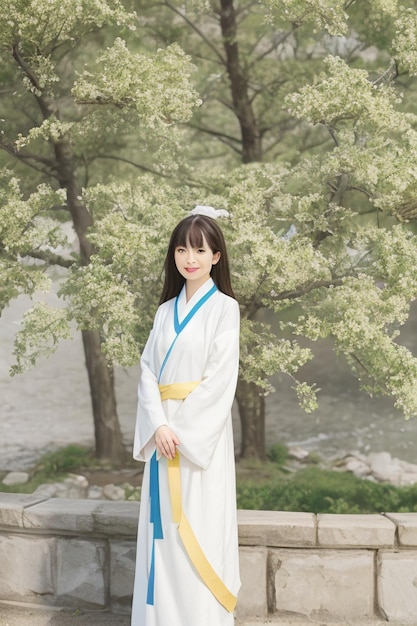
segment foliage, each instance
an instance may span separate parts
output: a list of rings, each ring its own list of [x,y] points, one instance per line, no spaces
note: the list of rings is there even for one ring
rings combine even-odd
[[[298,24],[311,22],[317,30],[324,28],[331,34],[338,35],[346,32],[347,28],[346,23],[348,16],[345,10],[346,0],[320,0],[317,2],[311,2],[311,0],[265,0],[264,5],[270,9],[269,18],[272,22],[275,20],[279,22],[286,21]]]
[[[76,170],[84,168],[86,180],[96,159],[109,157],[109,146],[117,152],[118,136],[140,130],[143,146],[160,151],[156,169],[178,168],[179,159],[177,149],[181,136],[177,124],[187,120],[199,100],[189,81],[194,67],[180,48],[174,45],[154,53],[132,53],[121,36],[100,53],[96,53],[82,71],[75,70],[92,44],[89,35],[106,25],[119,29],[135,27],[136,14],[127,12],[117,0],[88,0],[72,3],[49,0],[47,12],[44,6],[36,2],[11,3],[0,18],[2,56],[9,70],[4,76],[5,95],[1,107],[4,126],[0,147],[47,180],[30,193],[20,188],[24,185],[5,168],[0,183],[1,207],[0,312],[11,298],[22,292],[30,294],[49,287],[48,267],[55,264],[70,270],[68,283],[62,289],[69,302],[68,308],[54,309],[43,303],[34,306],[26,315],[16,341],[16,363],[11,373],[20,372],[56,349],[59,339],[69,337],[69,322],[73,316],[82,327],[111,328],[113,354],[117,351],[121,362],[126,362],[126,353],[136,342],[129,313],[136,302],[131,293],[121,300],[123,285],[109,289],[109,280],[114,281],[114,274],[93,264],[89,270],[80,254],[67,254],[69,246],[56,220],[65,211],[67,220],[72,217],[78,236],[83,236],[77,225],[80,219],[75,209],[77,189],[82,187],[76,179]],[[85,199],[91,211],[88,222],[97,220],[98,232],[116,227],[117,213],[106,216],[101,206],[93,206],[95,198],[108,204],[110,195],[121,206],[122,186],[120,182],[106,191],[106,200],[100,186],[85,190]],[[94,305],[106,294],[100,308],[107,313],[118,302],[115,315],[124,316],[114,329],[110,319]],[[136,228],[137,241],[131,232],[130,245],[135,246],[149,234],[155,242],[158,226],[154,224],[152,233]],[[80,298],[76,302],[77,284],[87,300],[83,304],[86,311],[80,312]],[[141,207],[145,206],[138,187],[132,192]],[[120,271],[134,270],[130,267],[120,270],[121,259],[119,254],[114,260]],[[149,303],[143,322],[148,325],[151,318]],[[139,290],[149,279],[145,276],[134,287]],[[129,362],[138,358],[137,346]],[[123,209],[117,214],[123,223]],[[95,309],[97,313],[95,321],[91,317]],[[28,116],[34,123],[27,125]],[[119,233],[123,227],[119,218]],[[130,329],[125,335],[120,329]],[[118,346],[121,337],[123,349]]]
[[[247,509],[293,511],[301,511],[317,513],[378,513],[386,511],[409,512],[416,512],[417,485],[406,487],[396,487],[386,483],[377,483],[356,477],[349,473],[324,469],[312,466],[290,473],[286,470],[288,451],[285,445],[277,443],[270,450],[268,463],[240,461],[237,465],[237,500],[238,508]],[[19,485],[6,486],[0,483],[0,491],[24,493],[31,493],[42,484],[64,479],[69,472],[79,472],[84,469],[98,466],[90,450],[76,444],[70,444],[64,448],[43,455],[33,471],[29,482]],[[136,501],[140,500],[140,489],[125,485],[126,499]]]
[[[131,107],[137,113],[139,120],[144,120],[147,128],[153,131],[159,126],[188,120],[191,116],[193,108],[200,102],[189,90],[189,80],[192,68],[184,52],[175,44],[164,50],[158,50],[154,56],[129,52],[125,41],[117,37],[112,47],[107,49],[96,61],[97,70],[93,73],[86,71],[77,79],[72,92],[79,103],[91,103],[110,104],[120,107]],[[186,92],[190,95],[190,99],[183,99]],[[147,89],[142,88],[147,84]]]
[[[8,4],[0,22],[5,93],[0,112],[5,121],[0,147],[18,160],[20,171],[29,164],[36,173],[25,188],[9,175],[2,179],[0,277],[2,306],[21,291],[32,293],[41,285],[48,266],[56,263],[67,270],[60,293],[67,307],[57,312],[41,304],[28,313],[16,344],[17,372],[53,350],[74,319],[78,328],[98,331],[107,360],[127,366],[136,363],[152,322],[160,288],[163,257],[171,228],[195,204],[209,204],[229,210],[230,217],[221,221],[230,252],[233,281],[242,311],[241,379],[255,383],[260,394],[271,393],[270,375],[279,372],[291,377],[300,402],[308,412],[317,407],[317,388],[304,382],[299,371],[315,352],[302,346],[302,337],[314,341],[331,336],[368,392],[391,395],[406,417],[417,414],[417,360],[398,340],[417,291],[417,239],[413,222],[417,217],[417,116],[413,109],[417,55],[415,32],[417,11],[412,1],[372,0],[370,13],[359,3],[324,0],[264,0],[236,10],[232,1],[221,3],[230,9],[226,16],[214,3],[200,1],[150,3],[137,0],[138,15],[124,10],[117,0],[48,1],[48,11],[35,0]],[[90,252],[65,258],[54,221],[63,209],[72,215],[82,205],[88,224],[79,239]],[[277,335],[269,322],[295,306],[297,314]],[[251,154],[244,145],[249,130],[256,148]],[[45,266],[28,267],[27,258],[40,260]],[[238,17],[227,32],[224,25],[232,16]],[[102,163],[117,159],[114,169]]]
[[[81,328],[94,327],[101,329],[103,337],[103,350],[110,360],[128,366],[137,362],[151,325],[159,296],[162,265],[168,234],[183,215],[184,190],[179,191],[161,183],[157,187],[151,177],[142,176],[139,184],[98,185],[85,192],[85,201],[93,215],[104,213],[89,237],[95,246],[96,252],[88,266],[71,269],[67,282],[62,289],[62,294],[70,299],[68,311]],[[95,315],[91,317],[91,306],[94,307]]]
[[[38,463],[31,473],[29,481],[21,484],[5,485],[0,482],[0,491],[14,493],[33,493],[40,486],[47,483],[59,481],[65,479],[68,473],[80,470],[97,464],[92,455],[91,451],[77,444],[71,444],[61,449],[43,455]]]
[[[34,0],[3,0],[0,31],[1,35],[0,44],[6,47],[10,42],[17,43],[23,42],[26,48],[32,52],[44,53],[52,51],[61,43],[76,42],[88,32],[97,27],[101,27],[107,24],[133,25],[132,17],[127,13],[119,0],[69,0],[38,2]]]
[[[284,444],[280,443],[275,443],[270,449],[268,455],[268,459],[272,462],[278,465],[283,465],[288,458],[288,448]]]
[[[141,492],[141,488],[137,487],[136,488],[132,487],[131,486],[126,484],[126,486],[124,486],[125,494],[125,499],[129,501],[135,501],[140,502]]]
[[[49,187],[42,185],[28,197],[24,198],[20,188],[18,179],[6,171],[0,171],[0,204],[1,208],[0,233],[1,250],[0,259],[0,314],[11,298],[16,297],[21,290],[31,295],[37,290],[49,290],[50,280],[41,267],[36,266],[29,257],[31,252],[33,258],[47,256],[52,249],[65,243],[65,238],[56,223],[49,218],[45,206],[63,202],[60,193],[52,191]]]
[[[387,230],[375,227],[360,227],[344,209],[327,217],[320,227],[332,230],[332,239],[326,251],[315,246],[310,223],[312,214],[305,212],[305,196],[299,199],[303,210],[299,214],[292,212],[296,235],[288,239],[270,225],[271,213],[278,222],[288,223],[288,195],[281,186],[283,168],[259,164],[238,169],[205,181],[215,193],[208,200],[227,208],[232,217],[222,223],[231,253],[234,284],[245,315],[242,324],[242,376],[255,382],[268,393],[271,389],[266,377],[278,371],[292,376],[301,401],[308,410],[315,407],[315,390],[295,378],[297,370],[313,356],[311,350],[299,346],[295,337],[305,336],[313,340],[332,335],[335,339],[337,350],[346,355],[367,389],[373,393],[388,393],[396,398],[397,405],[407,416],[416,413],[414,387],[417,374],[415,360],[409,351],[395,341],[399,327],[407,319],[410,302],[417,290],[417,277],[413,269],[417,263],[416,237],[400,226]],[[156,190],[142,178],[141,203],[133,188],[128,186],[118,192],[118,200],[91,236],[98,250],[89,266],[72,272],[64,293],[73,290],[70,311],[80,325],[97,324],[102,330],[106,355],[127,365],[134,363],[145,338],[155,309],[165,244],[174,223],[184,214],[180,204],[199,200],[194,191],[182,189],[181,198],[176,190],[161,184]],[[251,319],[251,309],[269,307],[278,312],[291,305],[295,295],[301,307],[300,319],[287,325],[293,331],[294,339],[275,338],[268,324]],[[100,186],[97,196],[91,195],[89,202],[103,205],[114,191],[114,187]],[[97,311],[93,319],[90,314],[91,303]],[[298,200],[294,194],[291,199],[293,206]],[[350,229],[343,226],[350,219]]]
[[[395,22],[396,32],[393,44],[396,56],[399,61],[401,69],[409,72],[413,76],[417,75],[417,42],[416,38],[417,20],[415,9],[412,7],[402,7],[403,9]]]
[[[89,467],[95,462],[92,457],[91,451],[77,444],[70,444],[65,447],[56,451],[43,455],[35,470],[37,472],[42,472],[45,476],[52,477],[56,475],[82,468]]]
[[[396,487],[386,483],[377,483],[356,477],[352,474],[322,469],[312,466],[289,475],[271,471],[268,478],[259,478],[255,481],[238,475],[237,488],[237,508],[248,509],[286,511],[298,511],[318,513],[355,514],[379,513],[392,511],[403,512],[413,512],[417,510],[416,503],[417,485],[406,487]]]

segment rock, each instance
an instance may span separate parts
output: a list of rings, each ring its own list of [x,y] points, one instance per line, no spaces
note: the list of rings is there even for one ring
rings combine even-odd
[[[2,483],[9,486],[19,484],[23,484],[27,483],[30,477],[27,472],[22,472],[14,471],[10,472],[3,478]]]
[[[69,474],[62,482],[50,483],[41,485],[35,490],[34,494],[50,498],[60,498],[83,499],[87,497],[88,483],[87,479],[83,476],[73,474]]]
[[[361,478],[368,477],[371,473],[371,469],[369,464],[362,458],[352,455],[348,455],[350,456],[345,457],[343,465],[344,470],[352,472],[356,476]]]
[[[342,460],[336,462],[336,466],[343,471],[349,471],[358,477],[379,482],[387,482],[395,486],[399,486],[412,485],[417,483],[417,465],[409,463],[393,457],[387,452],[372,453],[367,457],[355,452],[345,456]]]
[[[372,473],[379,482],[395,482],[392,484],[396,484],[398,475],[401,469],[398,459],[393,459],[389,452],[382,452],[378,453],[373,453],[369,455],[370,467]]]
[[[83,476],[74,474],[70,474],[64,479],[63,484],[66,491],[67,496],[57,496],[60,497],[74,498],[77,499],[82,498],[86,498],[89,485],[87,479]]]
[[[93,485],[88,488],[87,497],[89,499],[95,499],[99,500],[104,498],[103,489],[104,488],[94,485]]]
[[[123,488],[119,486],[112,484],[106,484],[103,489],[103,494],[106,499],[116,501],[125,500],[125,492]]]
[[[296,446],[288,448],[288,455],[290,458],[294,458],[301,461],[305,459],[309,456],[309,452],[306,450],[298,446]]]
[[[411,485],[417,483],[417,465],[409,463],[393,457],[387,452],[369,454],[369,458],[371,465],[371,470],[376,479],[381,482],[388,482],[396,486]]]
[[[57,497],[58,485],[58,483],[51,483],[47,484],[43,484],[38,487],[34,492],[35,496],[40,496],[47,499]]]

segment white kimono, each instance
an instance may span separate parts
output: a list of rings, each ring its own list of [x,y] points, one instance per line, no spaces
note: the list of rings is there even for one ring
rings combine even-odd
[[[239,309],[237,301],[216,289],[195,313],[177,336],[174,327],[174,298],[162,304],[156,314],[153,327],[141,359],[141,374],[138,392],[138,408],[133,457],[145,462],[139,521],[137,556],[131,626],[231,626],[234,622],[233,612],[223,607],[199,576],[178,534],[178,524],[173,523],[167,473],[167,461],[163,456],[158,462],[160,515],[163,538],[154,539],[154,524],[150,522],[150,460],[155,451],[154,432],[161,425],[169,425],[179,439],[180,471],[183,510],[207,560],[231,593],[236,597],[240,586],[236,508],[234,451],[231,412],[237,381],[239,353]],[[215,286],[210,278],[187,303],[184,288],[177,300],[178,322],[182,322],[194,307]],[[202,381],[184,400],[161,400],[158,385]],[[147,604],[151,561],[153,572],[153,604]]]

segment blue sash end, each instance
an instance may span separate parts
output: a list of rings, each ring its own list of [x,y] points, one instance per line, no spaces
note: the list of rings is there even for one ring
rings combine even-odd
[[[163,539],[163,533],[162,529],[160,505],[159,488],[159,464],[156,458],[156,452],[155,450],[150,462],[150,521],[153,525],[152,553],[151,558],[151,563],[148,581],[147,598],[147,604],[152,605],[154,604],[154,583],[155,561],[155,539]]]

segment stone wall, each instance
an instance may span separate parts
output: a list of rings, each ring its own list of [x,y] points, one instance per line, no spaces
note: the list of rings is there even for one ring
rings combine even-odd
[[[236,614],[242,619],[295,614],[326,619],[349,619],[359,624],[378,619],[396,620],[403,624],[417,624],[417,513],[373,515],[316,515],[308,513],[253,511],[239,511],[239,532],[242,585]],[[36,496],[0,493],[0,601],[14,601],[64,607],[99,609],[109,607],[116,613],[128,613],[130,609],[136,547],[136,532],[139,504],[134,502],[114,502],[65,499],[43,499]]]

